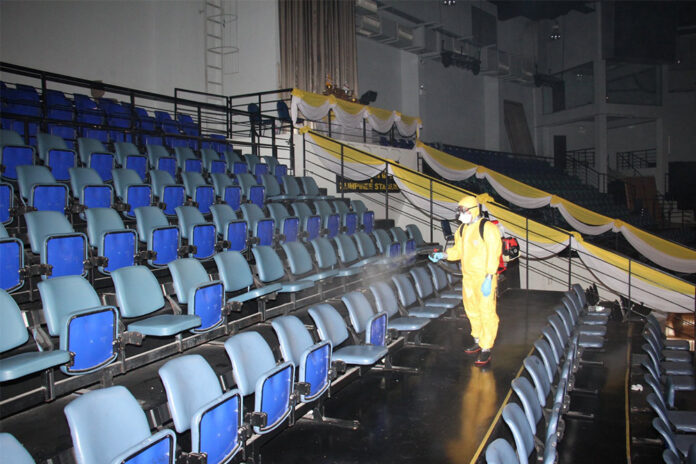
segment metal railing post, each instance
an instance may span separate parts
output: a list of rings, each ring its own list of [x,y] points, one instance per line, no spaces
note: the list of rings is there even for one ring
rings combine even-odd
[[[327,116],[328,120],[328,133],[329,137],[332,137],[331,115],[331,111],[330,109]]]
[[[385,192],[385,220],[388,220],[389,195],[389,191],[388,172],[389,164],[388,161],[385,165],[385,171],[384,169],[385,178],[384,182]]]
[[[366,143],[366,122],[365,118],[363,118],[362,123],[363,141],[363,143]]]
[[[429,189],[430,197],[429,195],[430,223],[430,243],[434,243],[434,236],[433,213],[433,183],[432,179],[430,179],[429,184]]]
[[[628,262],[628,308],[630,311],[631,305],[632,307],[631,294],[631,274],[632,272],[631,267],[632,261],[629,257]]]
[[[342,144],[340,145],[341,149],[341,169],[340,180],[341,198],[343,201],[344,197],[344,181],[345,183],[344,176],[344,145]]]
[[[526,224],[525,230],[526,234],[525,240],[526,244],[526,285],[525,289],[529,291],[529,261],[530,257],[529,244],[529,218],[527,217],[525,218]]]
[[[292,123],[291,122],[290,131],[290,164],[294,174],[295,168],[295,154],[294,133],[294,127]],[[272,174],[275,175],[275,173]]]
[[[303,155],[302,174],[304,176],[306,176],[306,137],[303,136]]]
[[[571,282],[572,278],[572,235],[569,235],[568,248],[568,290],[571,290],[572,286]]]
[[[226,101],[226,135],[227,139],[232,137],[231,132],[232,134],[232,98],[227,96]]]
[[[271,118],[272,126],[271,124],[272,134],[271,138],[272,146],[272,156],[276,158],[277,159],[278,158],[276,142],[276,120],[274,117],[272,120]]]

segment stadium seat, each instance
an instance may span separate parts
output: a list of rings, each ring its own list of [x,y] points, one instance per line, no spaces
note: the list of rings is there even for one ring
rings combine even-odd
[[[22,165],[33,165],[35,151],[33,147],[26,145],[19,134],[12,130],[0,129],[0,165],[4,168],[2,172],[2,178],[13,181],[17,180],[17,176],[16,167]]]
[[[314,251],[315,260],[319,269],[323,273],[332,272],[339,277],[348,277],[360,274],[362,270],[359,266],[339,268],[336,253],[329,239],[325,237],[318,237],[313,240],[310,243]]]
[[[22,272],[24,265],[24,245],[21,240],[15,237],[10,237],[5,228],[4,225],[0,224],[0,289],[8,292],[12,292],[22,287],[24,283],[24,276]]]
[[[222,249],[222,242],[218,242],[216,228],[214,224],[206,221],[201,212],[196,208],[192,206],[177,206],[176,211],[180,231],[182,237],[187,240],[189,245],[193,245],[196,249],[193,257],[204,260],[212,257],[220,249]]]
[[[440,307],[448,309],[452,309],[462,304],[461,297],[455,298],[442,298],[437,296],[434,290],[430,276],[424,267],[416,267],[408,271],[413,279],[419,298],[426,307]]]
[[[264,208],[265,198],[265,188],[257,183],[256,179],[251,174],[245,173],[240,173],[236,177],[242,190],[242,193],[245,200],[256,205],[260,208]]]
[[[340,232],[341,220],[339,215],[333,212],[333,210],[326,200],[317,200],[313,202],[317,213],[322,219],[322,225],[328,232],[328,237],[333,238]]]
[[[145,181],[148,168],[148,161],[147,156],[141,154],[135,145],[130,142],[117,142],[113,145],[115,146],[116,162],[123,168],[132,169],[137,172],[141,179],[141,181]]]
[[[293,405],[292,398],[294,383],[294,366],[292,362],[277,363],[272,351],[259,332],[249,331],[234,335],[225,341],[225,348],[233,366],[233,375],[240,393],[245,397],[254,393],[254,415],[263,417],[259,424],[253,425],[254,432],[258,434],[265,434],[279,427],[291,413]]]
[[[155,144],[146,144],[146,149],[150,166],[150,169],[165,171],[169,173],[173,180],[176,178],[177,168],[176,158],[171,155],[164,146]]]
[[[326,270],[320,268],[319,272],[315,272],[311,257],[304,245],[299,242],[289,242],[281,245],[286,256],[291,278],[295,280],[307,280],[313,282],[319,282],[337,276],[338,271],[330,268]],[[320,294],[322,289],[319,286]]]
[[[70,182],[73,196],[78,204],[88,208],[110,208],[113,202],[113,190],[111,186],[103,182],[97,171],[91,168],[73,168],[69,169]]]
[[[534,443],[534,435],[530,427],[520,406],[514,403],[510,403],[505,406],[502,415],[504,420],[512,433],[516,446],[516,451],[518,458],[520,464],[525,464],[529,462],[529,458],[535,448]]]
[[[388,316],[386,312],[375,312],[365,295],[359,291],[352,291],[341,296],[341,300],[348,311],[350,321],[353,329],[358,336],[365,339],[365,343],[375,345],[379,345],[380,336],[379,333],[383,331],[385,335],[388,328]],[[368,334],[368,329],[375,332]],[[386,345],[386,340],[380,343]]]
[[[282,183],[284,191],[286,195],[295,200],[306,200],[311,198],[302,193],[296,177],[290,175],[286,175],[282,177]]]
[[[202,161],[196,157],[191,148],[187,147],[180,146],[175,148],[175,156],[177,161],[177,165],[181,172],[193,172],[202,173]]]
[[[118,168],[113,170],[113,181],[116,192],[122,203],[129,207],[123,212],[126,217],[131,218],[135,217],[134,209],[144,206],[149,206],[153,204],[153,194],[151,185],[143,182],[139,175],[135,170],[126,168]]]
[[[175,463],[176,436],[172,430],[165,428],[152,435],[146,416],[138,402],[124,386],[113,386],[90,391],[73,400],[65,407],[64,412],[70,428],[77,464],[111,464],[117,462],[132,463],[141,462],[171,464]]]
[[[273,283],[281,283],[281,288],[277,291],[280,293],[290,293],[294,302],[294,298],[296,293],[314,286],[314,282],[310,280],[285,280],[287,276],[281,260],[277,253],[269,246],[257,246],[252,248],[252,253],[255,259],[259,279],[266,285]]]
[[[267,203],[267,208],[271,217],[279,227],[280,233],[285,237],[283,241],[286,242],[293,242],[298,240],[300,236],[300,221],[298,217],[290,215],[284,205],[280,203]]]
[[[458,300],[462,298],[462,292],[449,289],[449,286],[446,273],[443,269],[436,264],[429,262],[428,264],[428,268],[432,277],[432,282],[437,295],[443,298],[450,299],[454,299]]]
[[[139,207],[135,211],[139,241],[146,244],[146,250],[156,252],[156,257],[147,260],[149,265],[155,267],[162,267],[166,265],[177,258],[179,252],[180,242],[180,233],[178,228],[169,224],[162,210],[153,206]]]
[[[176,207],[183,205],[185,203],[186,195],[185,187],[181,184],[177,184],[169,172],[160,170],[151,170],[150,174],[153,193],[157,198],[158,201],[164,203],[165,206],[163,210],[166,215],[171,216],[176,215]]]
[[[87,272],[85,264],[87,260],[88,242],[85,234],[75,232],[71,224],[63,214],[53,211],[36,211],[28,213],[24,216],[27,224],[27,232],[29,239],[32,253],[39,256],[41,264],[52,266],[51,275],[42,274],[43,279],[51,279],[62,276],[72,275],[85,276]]]
[[[275,222],[273,219],[265,217],[260,207],[252,203],[246,203],[241,205],[242,216],[247,223],[252,236],[258,239],[258,246],[272,246],[278,238],[275,232]]]
[[[14,189],[12,184],[6,183],[0,183],[0,224],[6,224],[10,223],[13,219],[14,215]]]
[[[200,326],[202,322],[200,316],[193,314],[152,314],[161,310],[166,304],[159,284],[156,278],[146,266],[130,266],[118,268],[111,273],[118,306],[122,319],[139,318],[127,324],[127,331],[136,332],[146,336],[167,337],[175,335],[185,331],[194,329]]]
[[[577,333],[578,335],[578,342],[580,346],[590,348],[601,348],[605,342],[603,337],[606,332],[606,327],[586,326],[576,326],[567,309],[562,306],[558,306],[555,311],[562,323],[563,328],[569,337]]]
[[[74,353],[73,364],[60,366],[63,372],[70,375],[89,373],[108,365],[116,359],[119,317],[116,308],[109,306],[103,306],[97,293],[87,280],[80,276],[68,275],[39,282],[38,287],[41,297],[43,312],[50,336],[59,337],[59,349]]]
[[[295,216],[299,218],[302,229],[306,234],[305,240],[312,240],[320,235],[323,231],[322,224],[322,218],[318,215],[313,214],[307,204],[303,202],[294,202],[291,206]]]
[[[203,168],[208,172],[212,174],[225,174],[228,170],[227,164],[225,160],[221,158],[218,152],[211,148],[203,148],[200,150],[201,154],[201,159]]]
[[[688,433],[696,433],[696,411],[691,410],[687,411],[681,410],[668,410],[663,398],[653,391],[647,395],[647,401],[654,411],[663,422],[669,425],[679,432]]]
[[[269,174],[265,174],[261,176],[261,182],[265,190],[266,197],[268,201],[272,202],[277,201],[287,201],[292,199],[290,195],[282,194],[281,188],[276,179],[273,175]]]
[[[85,166],[95,169],[103,180],[107,182],[112,179],[112,170],[115,166],[115,157],[113,153],[107,151],[101,141],[91,138],[81,136],[78,140],[78,149],[81,162]]]
[[[226,316],[224,309],[224,290],[222,282],[218,280],[211,281],[203,266],[198,260],[191,258],[181,258],[167,264],[172,277],[173,285],[179,303],[187,305],[186,312],[190,315],[198,315],[201,320],[201,325],[191,331],[197,333],[209,331],[219,326],[225,322]]]
[[[314,178],[309,176],[304,176],[299,178],[306,198],[317,200],[329,200],[334,198],[330,196],[322,195]]]
[[[29,339],[28,331],[16,302],[6,291],[0,289],[0,313],[3,323],[0,332],[0,353],[3,353],[3,357],[0,361],[0,382],[5,382],[20,378],[34,373],[44,371],[60,365],[68,364],[72,358],[69,352],[61,349],[48,351],[27,351],[12,355],[12,350],[25,344]]]
[[[68,204],[69,195],[67,185],[58,183],[46,166],[20,165],[16,167],[19,192],[24,204],[33,208],[39,211],[55,211],[63,214]]]
[[[242,396],[236,388],[224,394],[215,372],[201,355],[183,355],[167,362],[158,371],[167,395],[167,404],[177,433],[191,432],[191,453],[205,454],[207,464],[219,464],[229,462],[242,448],[244,435],[239,432],[242,425]]]
[[[433,318],[438,318],[445,314],[447,309],[443,307],[431,306],[421,306],[412,283],[406,274],[398,274],[391,277],[397,291],[399,301],[401,305],[409,315],[420,317]]]
[[[106,274],[120,268],[134,265],[138,244],[136,230],[126,229],[121,218],[117,212],[110,208],[89,208],[85,213],[89,242],[91,247],[96,248],[96,255],[108,258],[107,266],[102,265],[98,267],[99,272]]]
[[[133,107],[133,111],[136,115],[138,126],[138,128],[144,131],[153,132],[155,131],[155,117],[150,116],[144,108],[137,107]],[[147,142],[143,142],[144,144]],[[161,139],[160,144],[161,146]]]
[[[249,264],[242,254],[237,251],[227,251],[215,255],[214,258],[219,274],[219,278],[222,282],[226,293],[233,295],[228,299],[228,303],[233,302],[242,303],[252,300],[256,300],[259,305],[259,311],[263,312],[266,299],[275,299],[275,295],[283,286],[279,283],[271,283],[260,286],[256,286]]]
[[[24,447],[14,436],[9,433],[0,433],[0,448],[2,451],[3,459],[6,459],[8,463],[10,462],[14,464],[35,464],[35,461]]]
[[[338,253],[338,257],[342,266],[347,267],[363,268],[378,261],[378,258],[371,258],[361,259],[354,241],[347,234],[340,234],[333,238]]]
[[[385,312],[388,316],[388,327],[393,328],[401,332],[412,332],[419,331],[429,324],[431,319],[422,317],[410,316],[400,316],[397,297],[393,290],[388,283],[381,281],[375,283],[369,287],[375,301],[376,308],[378,312]]]
[[[224,173],[214,173],[210,176],[214,187],[216,196],[220,198],[225,203],[232,207],[235,211],[239,210],[242,200],[242,190],[240,186],[235,184],[233,179]]]
[[[686,458],[690,447],[696,443],[696,434],[674,434],[670,427],[659,417],[655,417],[652,421],[653,428],[660,434],[665,444],[673,453],[682,458]]]
[[[514,449],[512,447],[504,438],[498,438],[489,444],[486,449],[485,456],[487,464],[507,464],[516,463],[518,459]]]
[[[213,186],[207,184],[200,173],[196,172],[182,172],[182,177],[187,196],[197,203],[199,211],[204,214],[210,214],[210,207],[215,201],[215,195]]]

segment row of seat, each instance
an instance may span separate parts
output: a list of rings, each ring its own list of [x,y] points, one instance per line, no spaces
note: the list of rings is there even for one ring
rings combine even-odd
[[[548,323],[542,330],[542,335],[534,344],[536,353],[525,358],[523,362],[528,377],[517,377],[511,382],[520,404],[508,403],[503,410],[502,417],[512,433],[516,450],[503,438],[496,439],[486,448],[486,461],[490,464],[528,463],[532,453],[536,452],[536,462],[553,463],[557,461],[557,443],[562,438],[565,429],[563,416],[575,413],[570,410],[570,394],[574,389],[574,376],[580,365],[583,347],[600,348],[601,344],[587,337],[602,337],[596,332],[605,332],[608,315],[605,311],[590,310],[585,291],[579,284],[574,284],[571,290],[565,293],[555,313],[548,318]],[[542,416],[545,420],[545,427],[539,428]]]
[[[66,406],[65,412],[71,432],[77,462],[95,464],[131,459],[140,462],[173,462],[206,454],[208,463],[228,462],[254,434],[262,435],[278,428],[303,405],[325,400],[328,389],[346,369],[355,366],[389,368],[392,343],[402,334],[419,333],[432,321],[461,304],[460,298],[447,299],[435,293],[432,281],[436,276],[423,267],[414,267],[406,274],[395,274],[390,281],[373,282],[368,292],[354,291],[344,294],[338,302],[316,304],[307,309],[307,314],[316,330],[315,336],[297,315],[283,315],[270,320],[283,358],[277,360],[268,341],[254,328],[232,336],[224,342],[235,383],[234,388],[223,388],[214,371],[202,356],[194,354],[179,355],[159,368],[169,413],[155,434],[151,433],[144,413],[137,401],[125,387],[108,387],[87,392]],[[162,297],[152,288],[146,292],[142,281],[147,281],[147,268],[124,268],[114,273],[120,310],[145,304],[141,301]],[[4,455],[16,462],[33,462],[18,442],[6,434],[1,437]],[[229,252],[216,256],[216,261],[235,261],[231,279],[239,273],[238,266],[246,263],[241,255]],[[177,437],[190,431],[190,450],[177,450]],[[128,330],[148,325],[149,318],[129,325]],[[139,284],[124,296],[119,287]],[[347,318],[338,310],[343,307],[347,310]],[[253,404],[243,401],[253,396]],[[133,272],[129,280],[124,274]]]

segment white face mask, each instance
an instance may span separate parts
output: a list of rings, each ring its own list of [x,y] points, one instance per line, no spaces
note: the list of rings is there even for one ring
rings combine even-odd
[[[471,213],[467,212],[465,213],[461,213],[459,216],[459,220],[464,224],[468,224],[472,221],[472,217]]]

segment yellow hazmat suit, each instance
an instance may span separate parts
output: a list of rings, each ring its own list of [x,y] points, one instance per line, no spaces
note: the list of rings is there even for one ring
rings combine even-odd
[[[480,210],[474,197],[465,197],[458,203],[462,210],[468,210],[474,219],[468,224],[462,224],[455,233],[454,245],[446,250],[447,260],[452,261],[460,260],[462,272],[462,297],[466,314],[471,324],[472,336],[477,339],[482,351],[493,347],[497,332],[499,319],[496,313],[496,300],[497,272],[502,249],[500,232],[495,224],[488,222],[484,225],[483,239],[479,233]],[[483,283],[487,275],[492,275],[491,291],[488,297],[484,296],[481,289]]]

